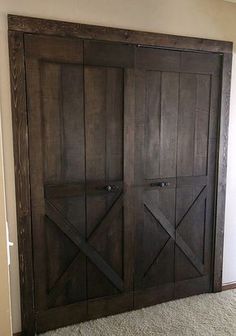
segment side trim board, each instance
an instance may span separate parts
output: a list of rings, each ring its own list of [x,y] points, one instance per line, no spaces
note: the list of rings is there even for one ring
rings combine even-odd
[[[9,38],[10,69],[11,87],[12,118],[13,126],[14,148],[15,181],[16,197],[17,222],[19,255],[20,278],[21,300],[21,315],[23,330],[27,330],[27,335],[34,335],[35,328],[34,315],[34,293],[33,270],[32,243],[31,220],[30,182],[29,173],[28,132],[28,125],[26,105],[25,69],[24,62],[24,48],[23,33],[15,31],[9,31]]]

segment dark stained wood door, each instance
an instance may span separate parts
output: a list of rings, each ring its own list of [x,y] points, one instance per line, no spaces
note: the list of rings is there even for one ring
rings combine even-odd
[[[32,209],[32,222],[36,324],[37,332],[51,329],[89,319],[116,313],[180,297],[211,291],[214,215],[217,138],[217,125],[220,58],[217,54],[164,50],[139,47],[116,43],[25,34],[25,52],[29,138],[30,182]]]
[[[66,38],[26,35],[25,40],[26,73],[30,152],[30,175],[32,206],[33,252],[34,260],[36,324],[37,332],[88,319],[124,311],[133,308],[133,270],[132,266],[133,214],[131,185],[133,176],[131,163],[133,150],[132,125],[134,110],[127,98],[134,96],[133,47],[120,45]]]
[[[139,47],[136,52],[136,115],[135,186],[137,191],[136,208],[136,250],[134,294],[134,306],[139,307],[185,296],[211,291],[212,269],[212,251],[214,223],[214,196],[216,171],[217,117],[219,102],[218,98],[220,65],[220,55],[153,49]]]

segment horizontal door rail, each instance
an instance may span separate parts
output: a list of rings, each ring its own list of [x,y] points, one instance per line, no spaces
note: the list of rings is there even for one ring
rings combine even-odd
[[[57,184],[45,185],[44,188],[45,197],[48,199],[59,198],[75,197],[79,197],[84,196],[85,193],[91,195],[99,194],[109,192],[116,192],[123,189],[123,185],[122,181],[115,181],[103,182],[99,181],[97,182],[75,183]],[[107,190],[109,186],[111,186],[111,190]]]

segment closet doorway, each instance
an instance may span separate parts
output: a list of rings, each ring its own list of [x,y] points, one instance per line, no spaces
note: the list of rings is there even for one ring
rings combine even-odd
[[[222,259],[229,101],[232,43],[133,31],[22,17],[9,15],[9,36],[15,164],[21,286],[22,319],[24,331],[28,335],[83,321],[196,294],[221,290]]]

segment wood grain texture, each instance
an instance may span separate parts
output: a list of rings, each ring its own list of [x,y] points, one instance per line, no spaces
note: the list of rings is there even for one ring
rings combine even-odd
[[[71,38],[71,39],[67,38],[47,36],[38,36],[36,39],[35,36],[31,34],[27,34],[25,38],[25,54],[26,58],[39,58],[39,54],[41,59],[52,59],[58,62],[67,62],[69,58],[71,63],[83,63],[83,41],[76,39]]]
[[[232,43],[230,42],[188,37],[183,36],[169,35],[147,32],[146,32],[98,26],[52,20],[47,20],[43,19],[12,15],[8,15],[8,26],[10,30],[39,34],[66,36],[107,41],[146,45],[172,48],[185,49],[230,53],[232,52]]]
[[[83,315],[87,300],[97,300],[93,316],[114,312],[115,306],[108,297],[132,290],[132,256],[130,252],[133,224],[129,220],[132,216],[132,206],[124,207],[124,190],[123,181],[125,173],[125,184],[132,188],[132,161],[124,168],[124,104],[127,111],[128,121],[132,120],[128,113],[134,114],[134,102],[130,100],[129,95],[134,88],[134,83],[127,85],[126,65],[133,67],[134,58],[133,47],[109,43],[109,49],[105,43],[86,42],[86,51],[84,56],[83,49],[84,41],[69,38],[26,34],[25,39],[27,91],[28,99],[28,116],[30,143],[31,204],[33,219],[34,263],[36,315],[41,317],[37,320],[36,331],[52,327],[54,322],[47,318],[53,312],[55,320],[55,328],[63,322],[54,309],[58,308],[58,314],[68,305],[81,302],[83,308],[81,312],[83,321],[88,318]],[[128,222],[124,225],[124,209],[129,212]],[[115,189],[108,193],[105,186],[110,184],[115,185]],[[126,121],[126,132],[132,132],[132,126]],[[132,204],[126,193],[126,204]],[[68,48],[67,53],[62,53],[63,47]],[[71,317],[64,317],[65,325]],[[99,301],[102,309],[98,312]],[[132,299],[128,304],[128,310],[132,303]],[[124,295],[124,307],[127,299]],[[83,67],[80,63],[84,57]],[[121,297],[117,302],[123,302]],[[107,58],[103,59],[104,52]]]
[[[175,52],[168,50],[148,49],[139,47],[136,52],[136,58],[138,65],[136,84],[136,158],[135,162],[136,172],[136,179],[135,186],[137,190],[145,184],[145,191],[141,191],[141,200],[138,209],[136,261],[135,276],[136,280],[135,289],[158,287],[159,282],[168,284],[175,283],[175,292],[174,297],[179,297],[211,290],[211,277],[213,273],[211,268],[212,252],[212,246],[211,241],[214,224],[213,216],[214,208],[213,204],[216,167],[215,163],[216,151],[216,121],[219,116],[218,86],[220,85],[220,67],[221,55],[186,52]],[[176,178],[177,188],[171,193],[171,186],[158,188],[161,176],[168,183],[170,178]],[[175,269],[175,276],[165,275],[167,265],[173,264]],[[175,242],[175,252],[171,253],[168,238]],[[141,215],[142,203],[144,203],[144,211]],[[167,72],[168,67],[176,72]],[[185,284],[189,284],[189,290],[185,289]],[[166,266],[162,268],[162,262]]]
[[[123,143],[122,139],[123,119],[123,72],[122,68],[115,67],[117,58],[113,51],[114,47],[112,46],[112,50],[108,59],[110,67],[100,66],[100,59],[99,55],[103,54],[104,47],[102,43],[101,50],[96,46],[97,53],[93,53],[90,47],[86,49],[85,56],[84,78],[85,84],[85,127],[86,149],[86,183],[97,180],[106,185],[112,182],[116,185],[118,180],[123,180]],[[90,243],[121,277],[123,270],[122,244],[123,244],[123,213],[122,202],[117,202],[121,205],[113,218],[108,222],[100,222],[104,226],[100,226],[99,233]],[[87,266],[88,290],[88,298],[97,298],[117,294],[117,285],[114,289],[114,283],[108,282],[98,270],[96,263],[88,262]],[[87,194],[87,235],[90,235],[95,228],[110,206],[114,195],[109,193],[98,196]],[[89,67],[87,63],[95,65]]]
[[[120,278],[108,264],[107,264],[96,250],[84,240],[84,239],[77,231],[74,227],[66,218],[62,217],[59,211],[48,201],[46,203],[46,215],[54,221],[64,233],[66,235],[74,242],[87,257],[93,261],[93,262],[107,277],[119,290],[123,290],[123,282]],[[122,201],[122,196],[121,199]]]
[[[125,259],[124,268],[124,278],[125,290],[128,291],[133,290],[134,254],[135,234],[135,203],[134,199],[135,191],[133,187],[134,179],[134,161],[135,149],[134,151],[135,143],[135,129],[134,125],[135,121],[135,73],[134,69],[126,69],[124,73],[124,128],[123,132],[124,150],[124,165],[123,169],[124,179],[124,261]]]
[[[109,66],[116,67],[132,68],[134,65],[134,53],[133,46],[129,45],[125,45],[120,43],[112,43],[106,42],[106,43],[98,41],[84,41],[84,60],[86,65],[105,66],[105,67]]]
[[[87,302],[80,302],[76,303],[54,308],[44,311],[36,312],[36,325],[37,333],[40,333],[49,330],[62,327],[68,325],[75,324],[79,322],[87,320]],[[36,334],[32,333],[32,336]]]
[[[133,307],[133,293],[131,292],[126,292],[128,293],[123,293],[119,295],[116,295],[108,297],[104,297],[92,300],[88,300],[88,318],[91,319],[97,318],[124,312],[131,310]]]
[[[217,185],[216,208],[216,222],[215,231],[214,238],[215,236],[214,259],[214,271],[213,290],[216,292],[221,291],[222,287],[222,275],[223,253],[224,233],[225,211],[226,180],[227,176],[227,163],[228,141],[228,131],[229,121],[230,101],[231,78],[232,58],[232,54],[224,54],[223,58],[222,73],[221,105],[220,110],[221,110],[220,117],[219,129],[218,170]]]
[[[171,184],[166,190],[150,186],[164,176],[166,181],[171,174],[175,175],[175,147],[173,152],[173,130],[172,125],[176,124],[174,109],[176,102],[175,86],[178,82],[175,77],[161,71],[166,66],[165,62],[176,64],[170,52],[155,51],[139,48],[136,51],[136,59],[138,63],[138,69],[136,69],[135,88],[135,104],[136,108],[135,115],[135,176],[134,180],[135,194],[135,257],[134,280],[134,304],[135,308],[172,299],[174,295],[174,242],[175,234],[174,230],[175,204],[175,180],[171,179]],[[169,122],[170,129],[166,131],[171,103],[173,108],[173,117]],[[164,173],[165,163],[169,162],[170,155],[172,159]],[[160,61],[159,70],[156,58]],[[168,86],[170,94],[166,95]],[[174,160],[174,169],[171,167]]]
[[[113,106],[112,99],[116,99],[117,89],[112,80],[123,66],[133,66],[133,57],[129,50],[135,49],[129,45],[128,60],[122,58],[122,51],[126,44],[135,44],[140,46],[172,49],[173,57],[168,57],[170,51],[166,50],[159,51],[163,56],[156,63],[155,50],[144,48],[136,48],[149,56],[145,59],[139,50],[140,57],[135,58],[139,83],[134,85],[135,78],[133,69],[125,70],[119,81],[124,83],[124,121],[123,140],[125,145],[124,152],[124,164],[124,182],[115,178],[115,182],[124,193],[124,211],[126,218],[124,222],[124,245],[126,249],[123,278],[125,290],[133,290],[133,254],[132,250],[134,243],[134,208],[138,205],[134,201],[135,196],[141,202],[144,189],[150,188],[150,183],[161,181],[152,174],[152,179],[144,180],[142,162],[135,173],[132,168],[135,160],[143,155],[141,146],[132,144],[134,137],[132,126],[136,114],[136,137],[140,144],[144,143],[145,135],[143,131],[144,116],[142,113],[145,87],[140,83],[145,80],[145,69],[158,71],[160,60],[164,60],[163,69],[167,73],[162,76],[162,97],[158,100],[162,108],[166,110],[167,118],[162,120],[163,132],[171,121],[172,108],[168,96],[169,83],[175,89],[178,75],[167,72],[171,70],[179,72],[188,72],[192,69],[197,76],[202,92],[198,91],[200,103],[209,84],[209,76],[214,76],[220,68],[222,75],[221,102],[221,119],[218,125],[219,137],[219,150],[217,149],[218,172],[216,206],[216,225],[214,235],[214,266],[213,287],[214,291],[221,291],[225,195],[230,89],[232,54],[232,42],[226,42],[119,29],[9,15],[9,38],[14,148],[19,251],[20,257],[22,324],[25,335],[35,335],[34,308],[34,298],[32,256],[30,184],[29,177],[29,153],[24,60],[24,32],[27,41],[37,37],[47,50],[35,46],[35,50],[42,53],[54,63],[53,67],[58,67],[58,62],[69,63],[82,63],[81,41],[74,38],[83,38],[87,40],[103,40],[100,54],[94,53],[94,49],[99,51],[100,42],[87,41],[87,49],[88,65],[103,67],[121,67],[106,77],[111,93],[104,98],[109,109]],[[88,319],[88,303],[90,308],[90,318],[101,316],[100,306],[104,314],[127,310],[133,306],[132,297],[125,293],[123,297],[95,298],[86,304],[82,302],[38,312],[36,318],[38,330],[78,322],[78,313],[81,313],[81,320]],[[205,170],[205,161],[213,156],[204,150],[206,142],[207,131],[205,126],[203,138],[200,133],[201,123],[205,125],[206,113],[203,117],[196,115],[195,121],[199,131],[194,134],[198,145],[193,146],[199,165],[194,172],[195,176],[181,176],[177,178],[166,178],[162,180],[170,183],[165,192],[171,194],[171,188],[183,187],[189,190],[197,184],[202,187],[208,183],[206,176],[200,176]],[[45,196],[60,197],[62,202],[65,197],[79,197],[87,192],[88,196],[96,191],[100,196],[105,192],[98,189],[105,185],[102,181],[94,180],[85,187],[80,182],[73,184],[69,179],[76,180],[76,170],[64,170],[64,165],[56,167],[61,175],[61,167],[68,178],[68,182],[58,179],[57,183],[47,183],[44,187]],[[174,295],[173,285],[160,284],[159,288],[150,288],[136,292],[134,302],[135,307],[165,301]],[[194,279],[185,279],[177,283],[176,298],[210,290],[208,277],[199,277]],[[77,65],[64,64],[62,73],[65,109],[70,111],[74,103],[70,98],[71,90],[67,89],[75,71],[67,72],[67,65],[76,69]],[[81,255],[80,252],[75,258],[67,275],[60,278],[61,282],[52,296],[53,301],[58,293],[63,297],[62,289],[76,272]],[[67,132],[65,139],[72,151],[67,159],[78,156],[73,154],[76,134]],[[119,42],[123,45],[113,49],[113,56],[106,55],[108,42]],[[116,175],[120,170],[120,164],[115,165],[107,158],[106,167]],[[113,142],[111,150],[121,163],[120,144]],[[217,133],[213,134],[209,153],[215,153],[217,147],[216,140]],[[170,144],[174,145],[172,140],[168,142],[165,137],[161,140],[165,157]],[[101,234],[95,230],[99,225],[92,231],[91,238],[99,245]],[[166,258],[171,248],[169,239],[163,249],[163,257]],[[107,136],[115,138],[122,132],[119,127],[119,131],[112,129]],[[135,85],[141,95],[134,106],[134,93]],[[192,263],[196,262],[191,251],[179,241],[186,253],[191,255]],[[60,43],[68,45],[68,53],[61,52]],[[204,51],[199,62],[199,53],[191,52],[185,53],[180,50]],[[143,185],[137,190],[130,187],[141,180]],[[30,57],[36,62],[38,52],[31,51]],[[137,211],[136,216],[139,220],[138,225],[143,221],[143,215]],[[64,209],[69,216],[73,207],[65,205]],[[211,124],[212,130],[217,128],[216,117]],[[163,196],[163,207],[168,210],[168,203]],[[206,107],[198,106],[199,111],[206,112]],[[210,256],[208,252],[205,256],[209,266]],[[209,239],[211,232],[209,231],[204,239]],[[115,225],[123,220],[116,218]],[[28,42],[28,51],[33,46]],[[198,260],[198,267],[204,272]],[[218,62],[222,55],[223,63]],[[218,69],[212,64],[216,61]],[[214,58],[209,52],[215,52]],[[114,268],[121,266],[115,263]],[[107,61],[103,62],[105,54]],[[211,173],[211,183],[214,177]],[[153,186],[153,191],[159,189]],[[115,307],[119,302],[120,308]],[[99,238],[92,238],[93,234]],[[119,102],[123,99],[120,95]],[[152,255],[155,262],[156,256]],[[214,89],[215,95],[218,91]],[[115,232],[111,227],[111,232]],[[164,64],[168,65],[165,69]]]
[[[17,32],[9,32],[9,46],[10,60],[12,109],[13,131],[14,153],[15,178],[16,198],[17,220],[18,239],[19,251],[20,280],[21,298],[21,309],[22,327],[26,335],[33,335],[35,329],[34,312],[34,289],[33,274],[31,228],[31,214],[30,191],[29,169],[28,136],[28,130],[26,104],[25,72],[24,57],[23,33]]]

